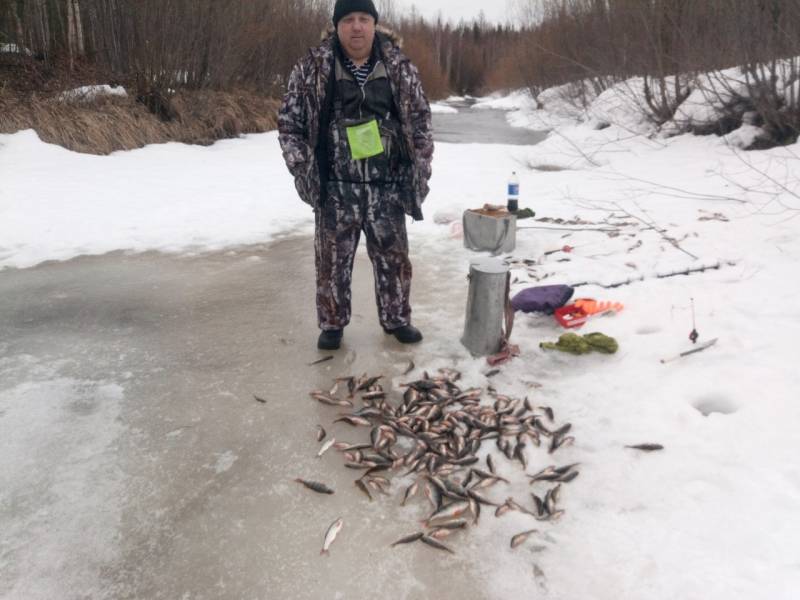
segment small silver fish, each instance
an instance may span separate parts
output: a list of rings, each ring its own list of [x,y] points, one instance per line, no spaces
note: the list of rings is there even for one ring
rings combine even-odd
[[[330,547],[343,527],[343,518],[339,518],[330,525],[325,535],[323,546],[320,553],[321,554],[329,555],[329,551]]]
[[[492,474],[496,473],[496,472],[493,460],[491,455],[489,453],[486,458],[487,467]]]
[[[501,481],[508,481],[504,479],[499,477],[491,477],[489,478],[485,478],[473,485],[471,489],[477,490],[487,488],[492,486]]]
[[[446,538],[453,534],[456,530],[440,528],[437,528],[432,530],[429,534],[429,536],[437,540],[441,540]]]
[[[579,475],[579,471],[571,471],[561,476],[557,479],[555,481],[567,483],[575,479]]]
[[[405,506],[408,500],[415,495],[419,487],[419,481],[416,481],[408,487],[406,491],[403,499],[400,506]]]
[[[628,445],[624,447],[634,449],[646,452],[650,452],[663,450],[664,446],[659,444],[645,443],[646,444]]]
[[[351,401],[345,400],[341,400],[331,397],[324,392],[318,391],[314,391],[309,394],[311,398],[312,398],[323,404],[330,406],[341,406],[351,408],[353,405]]]
[[[461,518],[453,518],[455,519],[439,522],[436,527],[438,529],[448,529],[452,530],[465,528],[468,524],[468,520]]]
[[[402,538],[391,544],[391,547],[394,547],[398,545],[411,543],[421,539],[425,534],[422,532],[418,532]]]
[[[427,521],[427,527],[437,527],[440,523],[448,521],[461,516],[471,508],[468,502],[460,501],[461,502],[456,502],[436,511]]]
[[[549,466],[544,469],[533,475],[527,475],[531,479],[530,484],[532,484],[538,481],[552,481],[556,479],[559,475],[557,471],[555,466]]]
[[[472,489],[467,490],[468,496],[478,502],[478,503],[497,507],[498,505],[497,503],[490,500]]]
[[[317,454],[317,458],[321,457],[324,453],[328,451],[336,442],[335,438],[331,438],[331,439],[324,443]]]
[[[339,422],[345,422],[353,426],[371,426],[371,423],[366,419],[360,417],[345,415],[333,421],[334,423]]]
[[[556,505],[559,492],[561,488],[561,484],[560,483],[553,488],[547,491],[545,497],[543,501],[545,508],[546,512],[551,515],[557,512]]]
[[[438,499],[438,493],[435,487],[426,483],[423,489],[426,497],[435,510],[438,505],[437,497]]]
[[[456,554],[453,550],[443,544],[439,542],[433,537],[424,535],[420,538],[422,542],[434,548],[448,552],[452,554]]]
[[[527,458],[525,454],[525,449],[526,445],[521,442],[516,445],[514,452],[514,457],[518,459],[523,466],[523,470],[527,468]]]
[[[525,542],[530,535],[537,532],[538,530],[535,529],[520,533],[512,537],[510,544],[510,547],[513,549]]]
[[[546,506],[544,502],[540,497],[533,493],[531,495],[535,505],[535,517],[542,517],[547,515]]]
[[[495,512],[495,517],[499,517],[508,512],[513,509],[512,508],[511,504],[510,504],[507,499],[506,503],[503,504],[498,507]]]
[[[327,494],[334,494],[334,490],[333,490],[324,484],[314,481],[309,481],[298,478],[296,478],[295,481],[303,485],[309,489],[318,493]]]
[[[368,498],[371,503],[373,500],[372,494],[370,493],[369,489],[365,483],[361,479],[357,479],[354,483]]]

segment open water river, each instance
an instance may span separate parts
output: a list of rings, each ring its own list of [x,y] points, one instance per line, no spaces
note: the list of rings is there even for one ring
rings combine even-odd
[[[451,105],[459,110],[458,114],[438,113],[433,114],[433,122],[436,141],[452,143],[474,143],[493,144],[534,145],[544,140],[548,132],[515,127],[509,125],[504,111],[472,109],[465,103]]]
[[[451,556],[419,544],[389,549],[389,543],[416,530],[427,509],[424,499],[399,507],[404,485],[392,485],[391,495],[369,503],[353,485],[354,477],[335,450],[317,459],[316,426],[321,423],[337,439],[358,442],[366,435],[343,424],[331,425],[337,411],[308,399],[309,389],[330,387],[334,376],[367,372],[396,378],[422,349],[403,347],[380,331],[375,313],[370,264],[362,252],[355,261],[353,321],[334,360],[310,367],[309,363],[328,354],[316,351],[313,242],[305,237],[291,237],[272,243],[192,256],[114,253],[0,272],[0,597],[6,600],[183,599],[480,599],[492,597],[480,561],[482,549],[466,534],[452,540],[458,554]],[[415,272],[413,297],[417,324],[425,333],[433,319],[447,319],[460,329],[465,308],[460,300],[442,305],[440,297],[466,298],[466,290],[450,290],[433,267]],[[436,115],[437,139],[460,137],[465,143],[500,135],[503,114],[463,115],[460,127],[450,115]],[[346,522],[328,557],[319,554],[326,528],[340,516]],[[334,496],[316,495],[292,481],[297,477],[321,480],[337,490]],[[437,262],[419,255],[414,260]]]

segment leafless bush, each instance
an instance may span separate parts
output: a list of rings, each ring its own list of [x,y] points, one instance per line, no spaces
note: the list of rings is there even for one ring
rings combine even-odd
[[[571,95],[591,100],[597,92],[634,77],[642,79],[641,107],[653,122],[660,125],[673,119],[677,108],[698,85],[698,79],[708,73],[719,85],[705,86],[721,105],[721,122],[711,126],[724,130],[741,125],[743,115],[750,113],[753,122],[763,126],[773,143],[796,139],[800,130],[800,83],[800,36],[800,2],[795,0],[535,0],[525,0],[523,14],[527,27],[523,31],[527,83],[533,92],[575,81],[588,93]],[[737,66],[742,68],[741,80],[731,80],[726,70]]]
[[[521,32],[499,25],[489,23],[481,16],[469,23],[462,22],[455,26],[441,20],[430,23],[412,14],[397,17],[397,26],[403,35],[407,52],[418,64],[427,64],[428,82],[423,75],[423,83],[432,98],[442,97],[451,91],[462,95],[479,93],[520,86],[522,80],[521,72],[517,67],[518,63],[512,63],[512,56],[516,57]]]
[[[34,129],[45,142],[57,144],[74,151],[96,154],[107,154],[114,151],[138,148],[148,144],[175,141],[194,144],[210,144],[219,139],[232,137],[244,133],[263,132],[275,128],[278,103],[260,94],[244,91],[234,93],[209,90],[184,90],[177,93],[171,102],[176,118],[167,123],[154,116],[132,97],[100,97],[89,102],[66,102],[55,96],[45,97],[0,91],[0,133],[11,133],[26,129]]]
[[[326,0],[141,0],[3,0],[0,4],[0,37],[29,48],[44,63],[55,64],[66,55],[72,68],[76,61],[87,60],[105,68],[116,76],[136,80],[150,88],[161,90],[180,87],[217,89],[246,86],[263,91],[275,89],[299,55],[318,39],[319,32],[330,14]]]
[[[436,61],[434,40],[425,27],[412,27],[403,28],[403,45],[406,52],[419,71],[421,80],[427,95],[432,98],[439,99],[445,97],[449,94],[450,87],[444,72]]]

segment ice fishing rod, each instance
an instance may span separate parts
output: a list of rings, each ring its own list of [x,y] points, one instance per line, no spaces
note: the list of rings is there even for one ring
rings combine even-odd
[[[571,284],[571,287],[575,288],[590,285],[597,286],[606,289],[611,289],[629,285],[651,279],[662,279],[680,276],[686,276],[711,270],[718,270],[725,266],[735,266],[738,261],[725,261],[714,264],[665,273],[658,273],[648,276],[643,274],[637,277],[633,277],[610,284],[606,284],[595,281],[587,281]]]

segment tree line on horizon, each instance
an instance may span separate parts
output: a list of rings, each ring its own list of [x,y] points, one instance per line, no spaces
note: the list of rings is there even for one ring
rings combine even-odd
[[[489,23],[481,16],[471,22],[430,21],[399,9],[394,0],[377,0],[383,23],[393,27],[404,38],[404,48],[419,68],[428,94],[435,100],[451,94],[475,94],[527,86],[535,96],[546,88],[573,83],[572,98],[579,102],[631,77],[645,78],[647,111],[655,121],[666,121],[687,92],[686,77],[743,65],[762,113],[787,116],[775,88],[779,81],[800,79],[800,2],[796,0],[518,0],[512,26]],[[243,88],[279,96],[291,67],[330,23],[332,0],[0,0],[0,44],[14,44],[28,49],[44,69],[56,73],[89,71],[150,89],[167,90],[179,88],[229,90]],[[796,130],[800,122],[783,123]]]
[[[319,42],[321,33],[331,24],[332,0],[0,0],[0,44],[14,44],[29,51],[47,70],[60,74],[86,71],[89,66],[92,72],[124,81],[134,80],[153,89],[199,88],[232,89],[240,87],[278,94],[293,64],[310,47]],[[420,69],[430,96],[438,99],[450,93],[473,94],[493,85],[487,65],[496,63],[522,34],[509,27],[490,24],[481,18],[471,23],[429,23],[413,13],[401,14],[392,0],[378,0],[383,24],[396,31],[403,40],[404,48]]]

